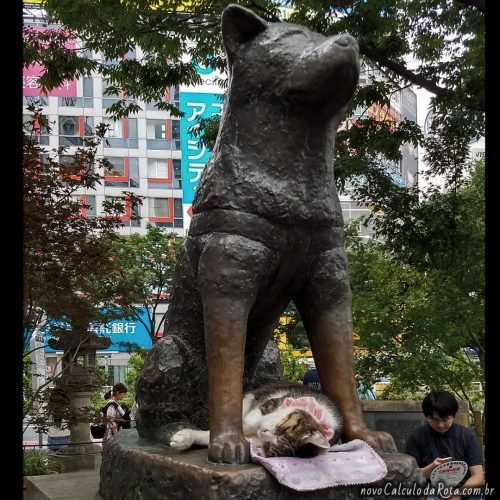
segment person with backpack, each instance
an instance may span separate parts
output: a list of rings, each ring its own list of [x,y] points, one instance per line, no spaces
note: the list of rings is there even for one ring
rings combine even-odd
[[[119,430],[124,429],[131,429],[131,411],[129,407],[124,403],[122,403],[121,406],[123,408],[124,412],[121,422],[119,422]]]
[[[125,411],[120,404],[120,402],[127,393],[128,391],[127,387],[122,383],[116,383],[111,390],[107,392],[104,396],[108,401],[103,409],[103,412],[106,418],[106,428],[103,439],[103,444],[106,442],[115,434],[120,430],[120,425],[124,415],[125,415]]]

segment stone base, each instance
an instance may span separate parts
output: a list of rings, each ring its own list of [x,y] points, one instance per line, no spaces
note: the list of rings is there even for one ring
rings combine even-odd
[[[104,500],[125,499],[135,500],[139,498],[161,500],[159,499],[250,500],[277,499],[281,500],[304,499],[331,500],[370,499],[377,498],[373,493],[367,496],[360,494],[361,485],[349,487],[338,487],[308,492],[298,492],[281,485],[261,466],[253,463],[239,466],[214,464],[207,462],[207,449],[199,449],[181,452],[151,441],[139,438],[135,429],[119,431],[103,448],[100,475],[99,494]],[[406,464],[398,468],[398,457],[408,457],[405,455],[395,454],[388,460],[384,457],[389,469],[388,477],[402,484],[407,484],[414,477],[421,478],[420,471],[405,476]],[[387,479],[368,485],[384,487]],[[405,494],[391,498],[413,498]]]
[[[61,463],[61,472],[64,473],[74,472],[88,470],[95,470],[99,469],[101,462],[101,453],[102,449],[100,446],[92,444],[76,445],[69,444],[59,449],[56,454]]]

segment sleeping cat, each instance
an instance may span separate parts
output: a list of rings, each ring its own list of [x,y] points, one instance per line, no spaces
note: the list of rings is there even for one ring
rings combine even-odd
[[[336,441],[342,432],[342,420],[335,406],[326,396],[300,384],[278,383],[264,386],[245,394],[243,401],[243,429],[245,437],[251,439],[253,444],[267,457],[284,456],[313,457],[327,450],[330,446],[330,442]],[[202,431],[191,429],[182,429],[172,436],[170,446],[179,450],[186,450],[194,445],[209,446],[209,431]]]

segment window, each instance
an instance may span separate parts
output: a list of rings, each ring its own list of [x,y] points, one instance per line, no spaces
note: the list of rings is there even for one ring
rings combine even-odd
[[[45,153],[41,153],[40,156],[40,164],[43,166],[41,167],[45,167],[49,166],[49,155]]]
[[[125,55],[125,59],[136,59],[136,49],[135,47],[131,47],[127,52]]]
[[[122,207],[122,213],[116,217],[119,219],[127,221],[130,220],[130,201],[126,197],[120,196],[105,196],[105,202],[112,203],[115,208]]]
[[[59,106],[72,107],[93,107],[93,79],[88,77],[84,77],[82,81],[83,93],[83,97],[59,97],[58,102]]]
[[[137,139],[138,135],[138,131],[137,120],[136,118],[129,118],[127,119],[128,127],[128,137]]]
[[[79,195],[71,195],[70,198],[73,203],[78,204],[79,208],[75,209],[70,217],[73,218],[79,218],[83,216],[84,216],[84,211],[83,206],[84,202],[83,198],[85,196],[77,194]]]
[[[86,47],[82,46],[81,51],[81,57],[87,59],[94,59],[94,52],[90,49]]]
[[[179,150],[181,149],[180,142],[180,120],[172,120],[172,150]]]
[[[180,140],[180,120],[172,120],[172,139],[176,140]]]
[[[66,155],[60,155],[59,160],[60,165],[64,166],[65,167],[69,167],[73,165],[75,161],[75,157],[74,156]]]
[[[105,196],[104,199],[109,202],[111,202],[117,204],[119,203],[123,205],[125,202],[125,197],[123,196]]]
[[[111,93],[107,93],[107,89],[112,85],[108,80],[104,79],[102,81],[102,97],[103,95],[102,103],[103,109],[106,109],[123,98],[123,94],[121,90],[117,93],[113,92]]]
[[[59,97],[58,100],[58,105],[60,106],[69,107],[73,107],[82,106],[82,101],[80,98],[74,97]]]
[[[107,366],[108,375],[107,382],[109,385],[113,386],[115,382],[114,371],[114,366]]]
[[[128,177],[128,172],[126,172],[124,157],[105,157],[107,161],[111,164],[106,168],[105,177]]]
[[[129,168],[129,177],[130,187],[140,187],[139,168],[139,159],[137,158],[128,158]]]
[[[33,116],[24,114],[23,117],[23,130],[26,134],[30,134],[32,133],[33,123]]]
[[[83,157],[79,157],[72,155],[59,155],[59,164],[63,167],[67,167],[70,171],[73,170],[75,174],[79,171],[80,174],[89,173],[94,173],[94,163],[89,163],[89,160]]]
[[[75,136],[79,135],[79,118],[70,116],[59,116],[59,131],[60,135],[69,136]]]
[[[102,79],[102,93],[103,97],[110,98],[121,99],[122,97],[122,92],[116,93],[112,92],[108,92],[108,88],[112,86],[117,86],[113,84],[113,83],[106,79]]]
[[[96,200],[94,195],[86,195],[85,198],[84,203],[88,206],[83,210],[85,210],[85,214],[87,218],[95,218],[96,216]]]
[[[59,163],[61,168],[60,173],[61,176],[66,179],[71,178],[79,178],[82,173],[82,168],[74,156],[68,155],[59,155]]]
[[[171,141],[172,135],[172,128],[173,120],[149,119],[146,122],[146,128],[147,148],[151,150],[171,150],[173,141]]]
[[[30,105],[41,106],[48,106],[48,98],[44,96],[23,96],[23,104],[26,106]]]
[[[130,226],[135,227],[140,227],[141,223],[140,218],[140,205],[136,204],[131,206],[131,217],[133,217],[130,221]]]
[[[179,106],[180,96],[179,85],[174,86],[170,87],[170,103],[175,104],[173,105]]]
[[[178,227],[182,228],[183,226],[183,215],[182,198],[174,198],[174,205],[173,203],[174,211],[174,227]]]
[[[155,218],[170,218],[170,213],[169,200],[166,198],[149,198],[149,216]]]
[[[110,168],[105,171],[105,186],[126,188],[131,187],[140,187],[139,168],[139,158],[123,157],[104,157],[111,164]]]
[[[105,137],[114,138],[123,138],[123,122],[122,120],[114,121],[113,119],[109,118],[103,118],[103,123],[107,125],[109,127],[106,133]]]
[[[121,148],[129,148],[134,149],[138,148],[137,131],[137,118],[125,118],[121,120],[114,121],[111,117],[103,117],[103,123],[109,126],[105,136],[104,147]]]
[[[119,59],[117,58],[111,59],[103,58],[102,60],[102,64],[106,66],[114,66],[118,64],[119,63]]]
[[[158,111],[162,110],[156,105],[158,101],[156,100],[152,100],[154,101],[148,102],[146,104],[146,110]]]
[[[93,93],[93,79],[88,77],[84,77],[83,80],[83,94],[84,98],[92,98],[94,94]]]
[[[174,180],[173,187],[177,189],[182,189],[182,181],[181,160],[177,159],[173,159],[173,170]]]
[[[81,206],[78,216],[76,213],[74,217],[78,217],[95,218],[96,214],[95,199],[95,195],[71,195],[71,200]]]
[[[23,115],[23,130],[25,134],[32,136],[38,140],[39,144],[44,145],[49,145],[49,139],[50,129],[47,116],[42,116],[39,121],[35,121],[33,115]]]
[[[147,120],[147,139],[167,139],[167,124],[166,120],[153,120],[149,119],[151,120]]]
[[[182,198],[149,198],[149,221],[154,227],[175,228],[183,228],[183,211]],[[155,215],[155,213],[164,215]],[[168,216],[163,216],[168,213]]]
[[[114,385],[116,383],[121,382],[125,382],[126,380],[125,378],[128,371],[128,366],[126,365],[114,365],[116,366],[112,366],[108,367],[109,373],[109,380],[110,385]]]
[[[151,110],[156,111],[160,110],[156,104],[158,101],[163,102],[167,102],[176,106],[179,107],[179,103],[180,99],[179,95],[179,87],[178,85],[172,86],[168,89],[167,89],[165,94],[165,98],[160,100],[154,100],[151,102],[146,103],[146,110]]]
[[[156,159],[148,158],[148,178],[163,179],[169,179],[168,159]]]
[[[93,117],[77,116],[59,116],[59,143],[62,147],[63,145],[76,146],[83,146],[83,137],[93,135]]]

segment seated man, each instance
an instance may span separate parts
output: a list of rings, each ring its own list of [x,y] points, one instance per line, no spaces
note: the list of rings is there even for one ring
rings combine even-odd
[[[459,491],[465,492],[469,489],[482,487],[484,481],[483,460],[482,455],[477,439],[472,430],[456,423],[454,419],[458,409],[458,402],[449,392],[442,390],[432,390],[424,399],[422,403],[422,410],[428,422],[413,431],[406,442],[405,453],[414,457],[424,476],[428,479],[435,468],[442,463],[444,457],[450,457],[454,460],[460,460],[466,462],[468,466],[468,471],[462,483],[458,485]],[[482,497],[465,495],[449,497],[454,500],[480,498]]]

